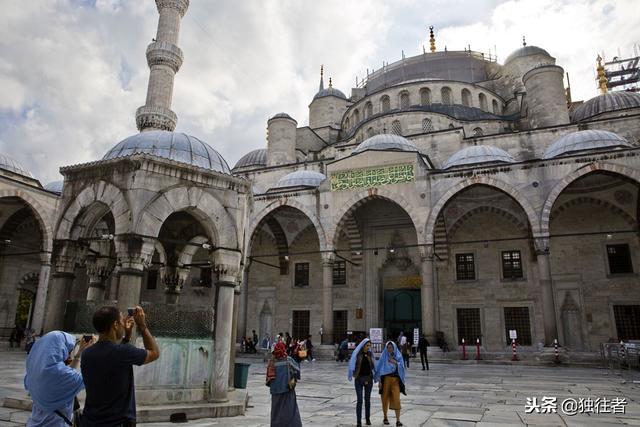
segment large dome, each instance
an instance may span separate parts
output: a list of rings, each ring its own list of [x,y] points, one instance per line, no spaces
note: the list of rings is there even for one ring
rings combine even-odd
[[[506,58],[505,63],[506,64],[512,61],[517,58],[534,55],[538,55],[538,54],[550,57],[552,56],[545,50],[539,47],[535,46],[524,46],[513,52]]]
[[[454,167],[494,163],[513,163],[517,161],[507,152],[497,147],[489,145],[480,145],[467,147],[456,152],[445,162],[442,168],[446,169]]]
[[[235,165],[233,169],[252,166],[266,166],[267,162],[267,149],[258,149],[251,151],[240,158]]]
[[[0,153],[0,169],[4,169],[27,177],[34,178],[30,171],[26,169],[23,165],[11,157]]]
[[[570,133],[561,137],[549,146],[543,155],[543,159],[549,159],[561,156],[574,154],[590,150],[601,150],[617,148],[631,148],[632,146],[626,139],[612,132],[601,130],[584,130]]]
[[[293,187],[318,187],[327,177],[323,174],[318,172],[306,170],[299,170],[286,175],[279,180],[273,188],[275,189]]]
[[[610,92],[596,96],[585,102],[576,108],[574,112],[571,114],[572,122],[579,122],[585,120],[603,113],[630,108],[636,108],[640,107],[640,93],[621,91]]]
[[[418,150],[414,144],[405,138],[401,136],[393,134],[379,134],[365,140],[357,146],[353,153],[354,154],[368,150],[385,151],[398,151],[417,152]]]
[[[221,155],[206,143],[192,136],[181,133],[172,132],[161,130],[153,130],[139,133],[123,140],[106,153],[102,160],[106,160],[138,154],[145,153],[187,164],[227,174],[231,173],[229,166]]]

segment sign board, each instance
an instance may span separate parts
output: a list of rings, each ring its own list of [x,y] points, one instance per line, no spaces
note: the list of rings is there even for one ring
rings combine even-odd
[[[369,335],[370,340],[372,344],[382,344],[383,342],[383,329],[381,328],[370,328]]]
[[[417,346],[418,345],[419,337],[419,328],[414,328],[413,331],[413,346]]]
[[[516,330],[509,330],[509,336],[511,340],[516,340],[517,338],[517,334]]]

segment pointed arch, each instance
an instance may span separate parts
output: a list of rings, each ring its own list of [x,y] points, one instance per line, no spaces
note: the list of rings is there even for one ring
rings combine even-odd
[[[42,250],[46,252],[51,252],[52,249],[54,232],[50,224],[51,218],[46,215],[47,210],[31,195],[19,189],[6,189],[4,190],[0,190],[0,198],[9,197],[14,197],[19,199],[29,207],[34,215],[40,227],[42,234]]]

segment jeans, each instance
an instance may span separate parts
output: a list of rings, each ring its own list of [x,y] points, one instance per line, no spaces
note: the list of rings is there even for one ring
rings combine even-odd
[[[361,424],[362,414],[363,392],[364,389],[365,416],[366,420],[370,419],[370,398],[372,390],[373,385],[373,381],[371,375],[368,379],[368,383],[369,384],[365,385],[365,379],[361,377],[355,378],[355,386],[357,398],[356,415],[358,424]]]
[[[429,366],[427,356],[427,351],[420,351],[421,361],[423,369],[425,369],[425,363],[426,365],[426,369],[429,370]]]

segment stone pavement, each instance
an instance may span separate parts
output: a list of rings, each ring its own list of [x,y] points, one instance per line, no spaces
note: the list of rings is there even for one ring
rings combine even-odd
[[[407,380],[407,396],[402,396],[402,421],[405,426],[536,426],[607,426],[640,425],[640,386],[604,369],[588,368],[526,366],[519,365],[463,364],[431,364],[431,371],[422,371],[417,364],[412,363]],[[302,364],[302,380],[296,389],[304,426],[355,426],[355,394],[352,384],[346,381],[346,363],[316,361]],[[254,359],[250,368],[249,383],[250,399],[246,415],[230,418],[197,420],[188,422],[189,426],[223,426],[246,427],[269,426],[270,397],[264,384],[265,364]],[[559,404],[568,399],[603,399],[626,398],[625,414],[602,413],[579,414],[570,416],[563,413]],[[23,354],[2,352],[0,356],[0,397],[22,392]],[[548,414],[525,414],[526,398],[537,397],[539,404],[544,396],[557,398],[557,412]],[[0,426],[23,425],[28,413],[0,408]],[[375,388],[372,397],[372,424],[382,426],[381,404]],[[143,427],[170,427],[170,423],[139,424]],[[611,413],[611,407],[597,406]]]

